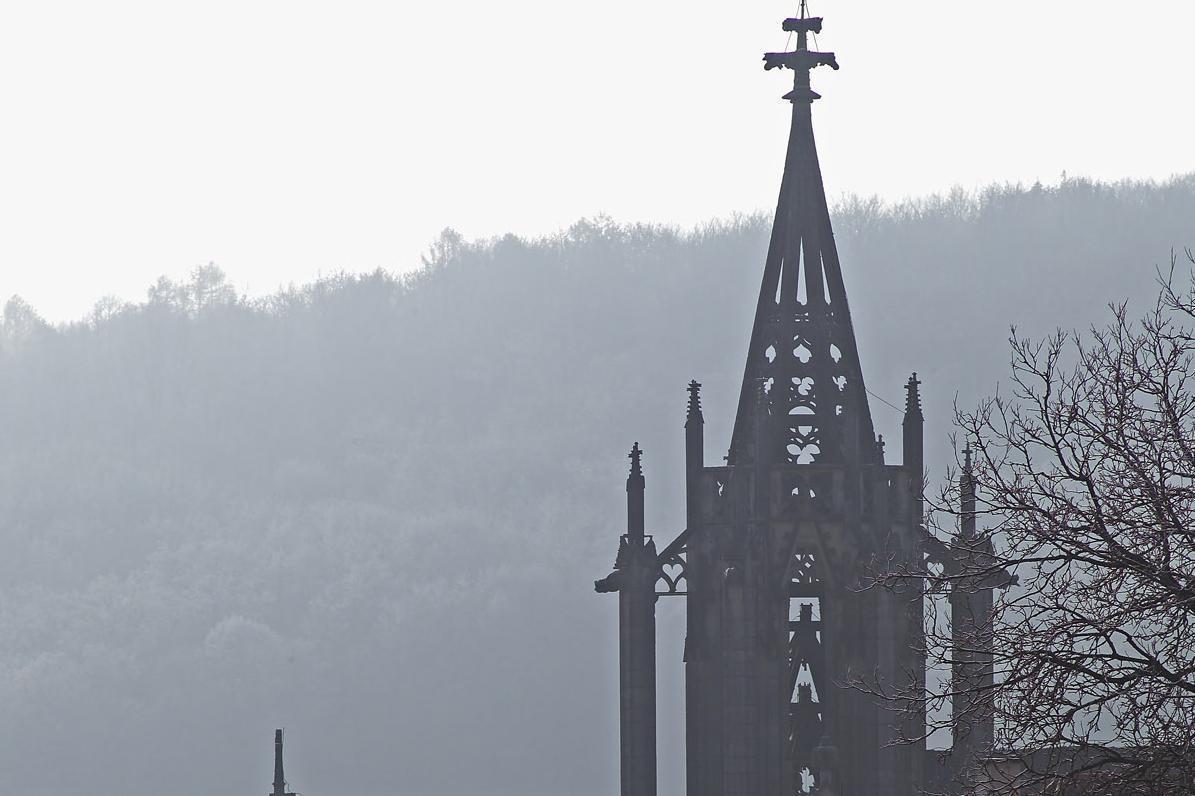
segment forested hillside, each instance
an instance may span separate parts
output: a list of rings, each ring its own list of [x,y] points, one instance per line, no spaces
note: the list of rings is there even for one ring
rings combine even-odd
[[[688,231],[591,220],[551,237],[470,242],[446,232],[414,275],[340,276],[257,300],[239,296],[215,266],[197,269],[188,283],[158,282],[140,304],[101,301],[89,319],[52,327],[17,297],[4,308],[0,356],[0,792],[34,796],[264,793],[271,774],[272,729],[288,726],[288,775],[309,796],[593,795],[613,793],[617,783],[615,601],[593,594],[592,581],[608,573],[623,524],[625,453],[636,440],[646,448],[650,530],[669,538],[681,525],[683,388],[693,377],[704,382],[709,462],[724,454],[771,220],[749,215]],[[1173,250],[1195,244],[1194,175],[1162,184],[1098,184],[1072,179],[1051,187],[1001,187],[894,205],[850,198],[836,209],[836,231],[878,431],[898,440],[901,384],[916,369],[925,383],[932,476],[943,475],[952,405],[993,391],[1006,370],[1009,324],[1033,334],[1100,321],[1110,300],[1149,301]],[[662,793],[673,792],[680,775],[680,604],[661,605],[662,742]]]

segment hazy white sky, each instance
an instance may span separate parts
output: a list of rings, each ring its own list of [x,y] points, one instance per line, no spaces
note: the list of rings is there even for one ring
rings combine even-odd
[[[199,3],[38,0],[0,5],[0,295],[21,294],[51,320],[82,316],[102,294],[138,299],[157,275],[183,276],[196,265],[215,261],[241,287],[255,293],[336,270],[411,269],[439,230],[450,225],[468,236],[548,232],[592,214],[686,224],[774,203],[787,128],[787,76],[763,72],[759,56],[786,43],[778,24],[797,2],[681,0],[391,2],[216,0]],[[1006,4],[953,1],[814,0],[811,10],[827,18],[820,48],[837,50],[843,69],[817,73],[816,121],[828,189],[896,197],[995,181],[1055,181],[1059,174],[1161,178],[1195,169],[1192,140],[1195,4],[1190,0],[1054,0]]]

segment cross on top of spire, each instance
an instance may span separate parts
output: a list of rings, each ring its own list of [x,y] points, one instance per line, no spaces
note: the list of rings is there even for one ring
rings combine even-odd
[[[764,55],[766,69],[789,68],[795,73],[795,89],[785,97],[793,103],[790,137],[773,229],[767,256],[728,461],[732,466],[756,458],[794,464],[876,463],[880,459],[867,399],[813,133],[811,104],[818,96],[809,86],[810,71],[821,64],[837,68],[835,54],[810,51],[808,38],[822,29],[822,19],[808,16],[803,4],[800,16],[784,22],[785,29],[796,34],[796,50]]]
[[[765,70],[785,68],[795,71],[794,90],[783,98],[795,103],[801,102],[810,103],[821,97],[810,88],[810,73],[812,69],[821,66],[829,66],[835,70],[839,69],[835,54],[831,52],[817,52],[808,50],[808,38],[810,33],[816,34],[821,32],[823,19],[819,17],[809,17],[807,11],[807,2],[801,2],[800,17],[786,19],[783,24],[783,29],[787,32],[797,34],[797,48],[793,51],[764,53]]]

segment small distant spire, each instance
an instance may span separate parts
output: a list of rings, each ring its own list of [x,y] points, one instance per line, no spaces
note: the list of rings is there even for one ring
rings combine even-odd
[[[883,463],[885,458],[886,443],[882,434],[877,436],[876,445],[878,456],[881,464]]]
[[[969,444],[964,450],[964,462],[959,484],[960,496],[960,535],[965,539],[974,538],[977,534],[977,493],[973,465],[973,452]]]
[[[918,379],[918,375],[915,371],[911,376],[906,386],[907,394],[905,411],[907,415],[914,415],[918,417],[923,417],[920,389],[922,382]]]
[[[701,397],[700,393],[702,385],[693,379],[688,386],[689,401],[687,411],[687,419],[696,419],[702,417]]]
[[[281,729],[276,729],[275,734],[275,766],[273,787],[270,796],[294,796],[296,795],[287,791],[287,783],[285,778],[283,762],[283,745],[284,731]]]
[[[283,761],[283,729],[277,729],[275,733],[275,770],[273,788],[275,794],[284,794],[286,786]]]
[[[633,447],[629,456],[631,460],[631,470],[626,482],[627,502],[627,538],[641,542],[644,538],[645,531],[644,510],[645,480],[642,467],[642,459],[643,451],[637,441]]]

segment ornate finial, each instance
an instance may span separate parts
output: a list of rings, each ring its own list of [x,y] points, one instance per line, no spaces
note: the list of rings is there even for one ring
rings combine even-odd
[[[876,445],[879,458],[881,463],[883,462],[885,457],[886,443],[882,434],[877,436]]]
[[[969,442],[964,451],[963,476],[969,478],[973,476],[973,452]]]
[[[702,415],[701,398],[700,393],[702,385],[693,379],[688,386],[689,399],[687,412],[689,420]]]
[[[766,53],[764,57],[765,69],[788,68],[796,72],[794,90],[783,98],[795,103],[811,103],[821,96],[810,89],[810,71],[817,66],[829,66],[835,70],[839,69],[835,54],[810,51],[808,47],[808,37],[810,33],[816,34],[821,32],[823,19],[816,17],[807,17],[807,3],[801,2],[800,18],[789,18],[784,21],[783,28],[787,32],[798,34],[797,49],[791,52]]]
[[[906,406],[906,414],[915,414],[920,415],[922,411],[922,407],[920,389],[922,382],[918,379],[918,375],[915,371],[911,376],[906,386],[907,393]]]
[[[642,456],[643,452],[638,442],[636,442],[633,447],[628,457],[632,463],[630,476],[635,478],[639,478],[643,477],[642,464]]]

